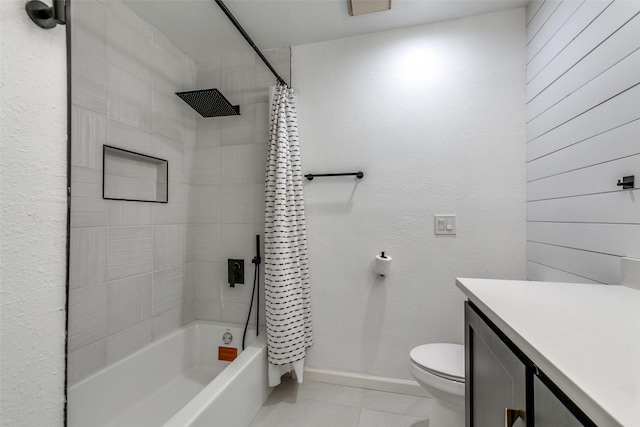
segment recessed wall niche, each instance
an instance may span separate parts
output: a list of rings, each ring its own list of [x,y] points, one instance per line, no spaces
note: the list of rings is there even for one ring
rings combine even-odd
[[[168,203],[168,161],[154,157],[111,146],[103,145],[103,198],[114,200],[143,201],[149,202]]]

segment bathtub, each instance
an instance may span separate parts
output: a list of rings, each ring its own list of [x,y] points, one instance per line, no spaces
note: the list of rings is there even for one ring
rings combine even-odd
[[[241,353],[242,327],[236,324],[227,324],[199,321],[195,321],[70,387],[67,392],[67,416],[69,427],[197,427],[202,426],[247,427],[270,393],[267,377],[266,341],[263,334],[252,340],[256,331],[247,331],[247,342],[251,342]],[[233,362],[218,361],[219,346],[237,348],[239,354]],[[225,344],[222,337],[228,331],[234,336],[231,343]],[[223,355],[230,350],[222,350]]]

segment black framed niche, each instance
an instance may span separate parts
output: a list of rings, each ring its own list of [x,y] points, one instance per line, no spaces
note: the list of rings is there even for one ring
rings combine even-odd
[[[168,161],[163,159],[103,144],[103,199],[161,203],[168,203]]]

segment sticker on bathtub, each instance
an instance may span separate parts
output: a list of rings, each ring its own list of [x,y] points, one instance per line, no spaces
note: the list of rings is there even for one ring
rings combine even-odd
[[[233,347],[229,347],[219,346],[218,349],[218,360],[223,361],[228,361],[230,362],[234,360],[237,356],[237,352],[238,352],[237,348]]]

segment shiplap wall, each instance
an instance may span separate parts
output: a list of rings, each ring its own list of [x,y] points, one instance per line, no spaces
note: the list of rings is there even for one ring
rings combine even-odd
[[[640,184],[633,190],[623,190],[615,184],[622,176],[633,175],[640,179],[640,0],[575,0],[557,1],[532,1],[527,10],[527,276],[532,280],[620,284],[620,256],[640,258]]]

